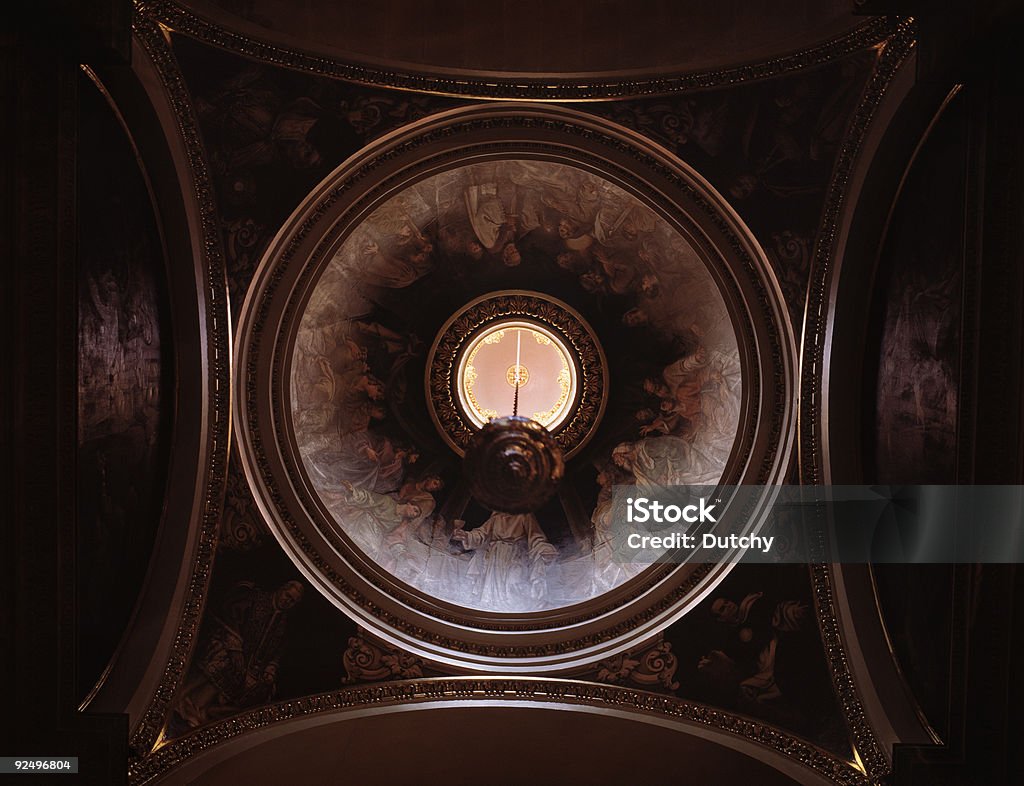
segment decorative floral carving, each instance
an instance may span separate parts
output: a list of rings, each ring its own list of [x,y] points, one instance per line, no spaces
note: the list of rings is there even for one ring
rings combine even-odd
[[[343,662],[347,675],[343,680],[344,684],[382,681],[392,679],[409,679],[423,677],[422,660],[406,652],[371,641],[361,630],[357,635],[349,637],[348,646],[343,656]]]
[[[596,678],[600,682],[624,685],[633,685],[645,688],[660,686],[668,691],[676,691],[680,684],[673,679],[678,666],[677,659],[671,651],[671,643],[661,640],[644,648],[615,656],[599,663]]]
[[[229,463],[228,480],[224,514],[221,522],[218,546],[222,549],[237,551],[248,551],[262,545],[264,541],[261,520],[255,506],[250,489],[240,469],[232,459]]]

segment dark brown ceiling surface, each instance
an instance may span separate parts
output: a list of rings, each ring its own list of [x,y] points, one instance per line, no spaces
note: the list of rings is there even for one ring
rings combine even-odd
[[[382,3],[338,3],[331,0],[182,0],[182,5],[231,30],[266,41],[356,63],[421,71],[580,74],[702,71],[762,61],[820,44],[857,26],[864,18],[851,15],[851,0],[723,0],[713,3],[687,0],[599,0],[595,2],[568,2],[564,0],[522,0],[518,2],[479,3],[468,0],[435,1],[393,0]]]
[[[179,773],[196,786],[255,783],[270,785],[357,783],[369,786],[412,783],[458,785],[486,782],[492,784],[556,783],[618,786],[628,783],[744,783],[762,786],[787,786],[797,782],[764,763],[706,740],[666,728],[612,716],[572,713],[571,737],[566,736],[567,711],[535,708],[478,707],[470,708],[434,708],[428,714],[414,711],[358,718],[356,722],[342,721],[288,733],[248,748],[200,773],[201,761]]]

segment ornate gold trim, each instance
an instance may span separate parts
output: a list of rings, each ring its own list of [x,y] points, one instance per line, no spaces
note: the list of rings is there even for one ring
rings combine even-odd
[[[874,115],[895,74],[916,45],[916,25],[912,18],[900,19],[892,37],[881,47],[877,63],[854,116],[837,159],[823,214],[822,226],[812,258],[804,323],[804,337],[801,363],[800,394],[799,469],[801,482],[810,486],[822,483],[822,457],[819,437],[823,358],[829,309],[827,302],[831,288],[840,216],[846,200],[854,165]],[[883,748],[867,720],[849,664],[835,601],[835,579],[831,565],[824,563],[826,531],[819,527],[810,533],[812,559],[820,560],[810,566],[817,616],[834,686],[852,735],[855,749],[869,775],[875,781],[885,777],[891,769]]]
[[[853,763],[844,761],[806,741],[763,722],[671,696],[611,685],[561,679],[514,678],[447,677],[380,683],[355,687],[284,702],[254,710],[193,732],[166,745],[147,758],[132,765],[128,776],[131,786],[143,786],[166,774],[185,760],[241,735],[286,720],[361,708],[406,706],[427,703],[471,704],[475,702],[554,703],[630,712],[643,717],[670,719],[704,728],[713,728],[791,759],[838,786],[871,786],[871,782]]]
[[[526,386],[530,380],[529,368],[521,364],[514,364],[507,368],[505,378],[507,383],[511,388],[517,385],[522,388]]]
[[[536,412],[532,413],[532,419],[541,423],[546,423],[552,420],[557,413],[562,409],[568,400],[571,389],[571,370],[563,357],[563,365],[556,378],[560,388],[560,397],[549,410],[542,412]],[[522,372],[528,380],[528,372],[524,366]]]
[[[568,459],[586,445],[600,421],[605,409],[609,382],[605,355],[594,331],[582,317],[569,306],[545,294],[518,290],[486,295],[470,302],[448,320],[438,333],[427,359],[425,391],[432,418],[439,432],[452,449],[462,455],[478,428],[459,404],[459,369],[463,363],[471,364],[475,350],[463,360],[465,348],[490,325],[518,318],[552,332],[578,363],[576,401],[565,421],[551,432]],[[571,386],[567,378],[563,386],[563,399],[568,398]],[[482,408],[468,389],[471,404],[480,412]],[[565,403],[561,398],[552,410],[552,414]]]
[[[231,353],[230,320],[226,271],[212,186],[192,105],[172,51],[158,26],[149,20],[137,15],[133,22],[133,33],[155,66],[178,122],[178,129],[187,154],[194,191],[193,197],[200,210],[202,232],[200,262],[205,273],[203,284],[206,300],[205,326],[209,349],[208,353],[207,404],[209,411],[209,464],[205,467],[200,531],[195,553],[191,555],[191,569],[186,597],[168,660],[159,684],[143,716],[130,735],[130,749],[135,756],[148,754],[159,737],[170,703],[184,674],[198,630],[206,597],[222,514],[230,437]]]
[[[170,30],[243,56],[280,66],[373,87],[462,98],[561,102],[622,100],[632,98],[661,96],[767,79],[821,65],[881,43],[894,33],[894,22],[888,17],[872,17],[856,28],[824,43],[765,61],[719,69],[642,77],[627,75],[620,77],[554,76],[446,75],[421,71],[397,71],[349,62],[278,45],[234,32],[201,17],[172,0],[135,0],[136,12]]]

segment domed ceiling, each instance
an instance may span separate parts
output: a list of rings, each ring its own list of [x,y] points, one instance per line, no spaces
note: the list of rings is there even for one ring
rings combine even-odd
[[[296,442],[310,483],[341,531],[382,568],[430,596],[484,611],[523,612],[563,607],[588,600],[621,584],[644,566],[614,564],[608,543],[612,484],[715,484],[720,480],[735,439],[743,394],[737,339],[722,296],[696,251],[677,229],[606,177],[552,161],[506,159],[456,167],[411,184],[379,206],[346,236],[313,289],[299,325],[291,366],[291,411]],[[424,398],[425,351],[449,316],[480,294],[526,290],[558,296],[591,323],[605,351],[612,390],[594,392],[605,411],[592,446],[570,462],[570,472],[557,500],[539,511],[527,545],[500,560],[493,546],[465,549],[452,540],[453,521],[471,531],[484,525],[490,513],[468,498],[461,482],[460,456],[438,440]],[[488,380],[499,386],[485,402],[512,405],[513,389],[505,368],[514,365],[516,346],[492,329],[470,353],[473,388],[484,396]],[[527,328],[527,351],[535,375],[522,386],[524,407],[539,387],[546,357],[537,350],[539,333]],[[487,379],[489,351],[498,355],[506,342],[509,355]],[[573,377],[565,365],[566,393]]]
[[[666,625],[731,570],[731,564],[646,564],[613,558],[611,505],[613,486],[763,484],[782,473],[792,436],[790,385],[792,348],[777,287],[743,225],[700,177],[629,132],[577,113],[535,105],[488,104],[434,115],[350,159],[310,194],[269,249],[239,323],[238,354],[248,378],[238,410],[241,457],[282,546],[325,595],[383,635],[436,657],[483,668],[541,668],[594,657],[640,633],[635,615]],[[464,478],[463,449],[488,418],[514,414],[521,401],[524,414],[545,421],[567,459],[564,478],[549,501],[494,512]]]

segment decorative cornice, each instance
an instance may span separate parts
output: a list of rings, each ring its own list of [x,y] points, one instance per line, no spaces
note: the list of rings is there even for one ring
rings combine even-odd
[[[350,688],[289,701],[261,708],[195,731],[160,748],[152,755],[132,766],[129,781],[132,786],[141,786],[152,782],[186,760],[243,734],[294,718],[328,714],[361,708],[380,708],[449,702],[455,705],[477,703],[515,702],[557,703],[606,710],[624,711],[652,718],[668,719],[723,732],[791,759],[838,786],[869,786],[870,782],[852,763],[843,761],[806,741],[763,722],[674,697],[615,686],[568,680],[532,678],[502,678],[454,677],[392,682]]]
[[[827,197],[811,267],[805,316],[800,395],[800,479],[803,484],[816,485],[822,482],[822,458],[820,441],[823,358],[829,309],[827,302],[831,288],[841,213],[846,205],[852,173],[866,135],[877,109],[893,78],[916,44],[916,27],[913,19],[901,19],[893,36],[881,48],[878,61],[852,120],[835,166]],[[837,695],[851,732],[856,750],[868,774],[877,782],[889,773],[890,766],[883,750],[868,721],[849,665],[836,608],[833,571],[827,563],[817,562],[810,567],[816,608],[824,646]],[[822,559],[825,553],[825,528],[817,525],[812,531],[812,557]]]
[[[202,477],[202,510],[197,545],[191,557],[191,572],[178,626],[161,680],[141,720],[129,738],[133,755],[142,756],[149,752],[158,739],[170,703],[184,674],[202,616],[221,519],[226,485],[230,432],[231,342],[226,273],[212,186],[204,158],[200,137],[187,90],[171,51],[159,28],[149,20],[137,16],[133,25],[134,34],[155,66],[177,119],[177,129],[187,154],[195,202],[200,210],[202,286],[206,310],[205,334],[207,342],[208,368],[206,384],[208,414],[207,453],[209,460]]]
[[[575,101],[607,101],[648,96],[660,96],[763,80],[821,65],[880,44],[893,35],[897,24],[889,17],[871,18],[856,28],[824,43],[760,62],[718,69],[646,77],[528,76],[503,77],[499,75],[455,76],[423,72],[389,70],[345,61],[278,45],[234,32],[201,17],[171,0],[135,0],[136,13],[173,31],[240,55],[274,65],[374,87],[471,99]]]

